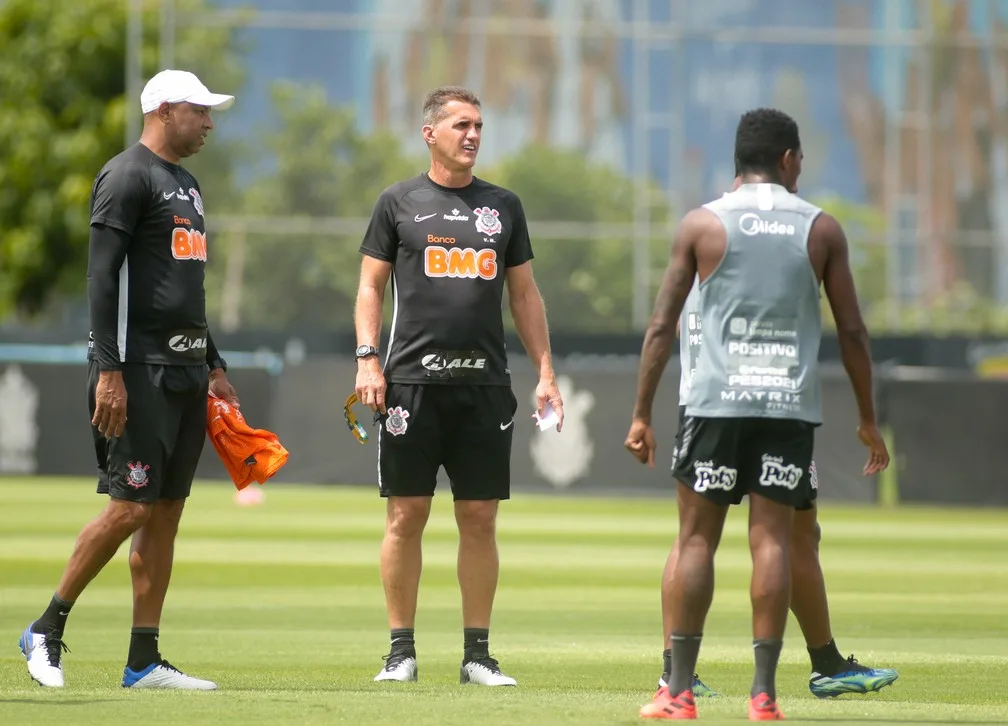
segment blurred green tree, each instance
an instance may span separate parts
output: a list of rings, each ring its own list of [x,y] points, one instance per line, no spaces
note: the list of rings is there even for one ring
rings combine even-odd
[[[409,158],[394,135],[380,130],[366,136],[356,128],[353,108],[335,108],[320,87],[280,82],[271,88],[271,102],[278,121],[255,136],[263,141],[249,160],[268,171],[256,177],[243,192],[243,214],[214,238],[224,253],[208,266],[208,302],[212,316],[220,314],[223,328],[252,327],[278,329],[294,327],[345,330],[352,327],[352,311],[357,289],[363,228],[381,191],[390,184],[426,169],[423,157]],[[340,230],[327,223],[337,217],[358,222]]]
[[[631,331],[634,287],[634,250],[633,227],[636,195],[647,195],[650,232],[648,236],[649,270],[662,269],[667,262],[671,236],[669,206],[655,187],[629,179],[616,171],[592,163],[579,151],[535,146],[527,148],[481,176],[518,194],[530,223],[534,255],[533,267],[547,307],[551,327],[582,333]],[[551,238],[548,229],[539,234],[536,230],[547,221],[552,228],[567,226],[571,230],[584,229],[584,236]],[[659,280],[648,278],[648,312]]]
[[[26,317],[40,313],[58,292],[77,296],[84,290],[88,236],[89,198],[94,177],[107,160],[123,149],[127,114],[140,114],[139,99],[125,96],[127,5],[123,0],[7,0],[0,5],[0,121],[0,297],[0,319],[12,313]],[[211,87],[237,89],[242,79],[239,50],[229,29],[188,24],[177,36],[175,56]],[[211,214],[234,201],[230,177],[234,155],[212,136],[205,150],[186,165],[198,175]],[[159,2],[149,1],[143,5],[142,75],[145,80],[158,70]],[[197,13],[207,6],[204,0],[176,0],[178,14]]]

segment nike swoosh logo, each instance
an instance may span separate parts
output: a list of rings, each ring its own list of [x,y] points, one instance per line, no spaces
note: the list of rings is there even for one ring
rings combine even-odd
[[[420,222],[429,218],[436,216],[437,213],[434,213],[421,217],[418,213],[415,217],[415,222],[419,223]]]
[[[507,430],[514,422],[512,418],[512,420],[508,422],[505,425],[504,423],[500,424],[500,430],[502,431]]]
[[[175,191],[170,193],[163,193],[163,198],[166,200],[170,200],[175,195]]]

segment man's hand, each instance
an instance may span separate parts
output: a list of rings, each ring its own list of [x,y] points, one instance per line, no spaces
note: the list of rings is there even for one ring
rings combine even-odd
[[[862,423],[858,428],[857,432],[860,440],[869,450],[869,457],[863,469],[863,475],[868,476],[881,472],[886,469],[890,462],[890,456],[883,438],[876,423]]]
[[[535,392],[536,396],[537,412],[540,419],[544,418],[547,403],[552,407],[558,418],[556,429],[559,433],[562,429],[564,419],[563,402],[554,376],[550,374],[546,376],[541,377]]]
[[[656,448],[656,443],[653,431],[650,424],[640,419],[633,419],[631,426],[624,445],[639,462],[644,463],[653,468]]]
[[[359,400],[373,411],[386,412],[385,394],[386,390],[386,381],[376,356],[369,357],[358,360],[358,370],[356,381],[355,391]]]
[[[127,393],[121,371],[100,371],[95,393],[96,407],[92,422],[106,438],[120,437],[124,431],[127,419]]]
[[[236,391],[229,381],[224,370],[218,368],[210,372],[209,383],[209,389],[210,393],[232,405],[236,408],[240,408],[240,403]]]

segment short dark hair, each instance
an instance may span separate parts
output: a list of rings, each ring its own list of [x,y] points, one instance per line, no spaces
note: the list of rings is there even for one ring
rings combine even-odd
[[[742,114],[737,127],[735,146],[735,161],[736,175],[748,172],[771,172],[776,168],[785,152],[789,150],[797,152],[801,147],[798,125],[792,117],[780,110],[769,108],[759,108]]]
[[[435,125],[445,118],[446,114],[444,108],[450,101],[458,101],[480,107],[481,103],[476,93],[462,86],[442,86],[429,91],[425,97],[423,107],[423,125]]]

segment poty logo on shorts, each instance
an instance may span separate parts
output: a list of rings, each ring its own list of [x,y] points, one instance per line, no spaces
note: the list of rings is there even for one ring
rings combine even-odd
[[[693,487],[696,492],[701,493],[710,490],[716,490],[731,491],[735,486],[737,479],[737,469],[721,466],[714,466],[712,461],[694,462],[695,481]]]
[[[757,214],[750,212],[742,215],[739,219],[739,231],[748,236],[755,236],[761,234],[765,234],[783,236],[794,235],[796,231],[794,225],[781,223],[776,221],[768,222],[764,220]]]
[[[804,473],[802,469],[792,464],[784,464],[784,458],[765,454],[761,457],[762,465],[761,474],[759,478],[759,484],[766,487],[775,486],[783,487],[792,490],[796,489]]]

